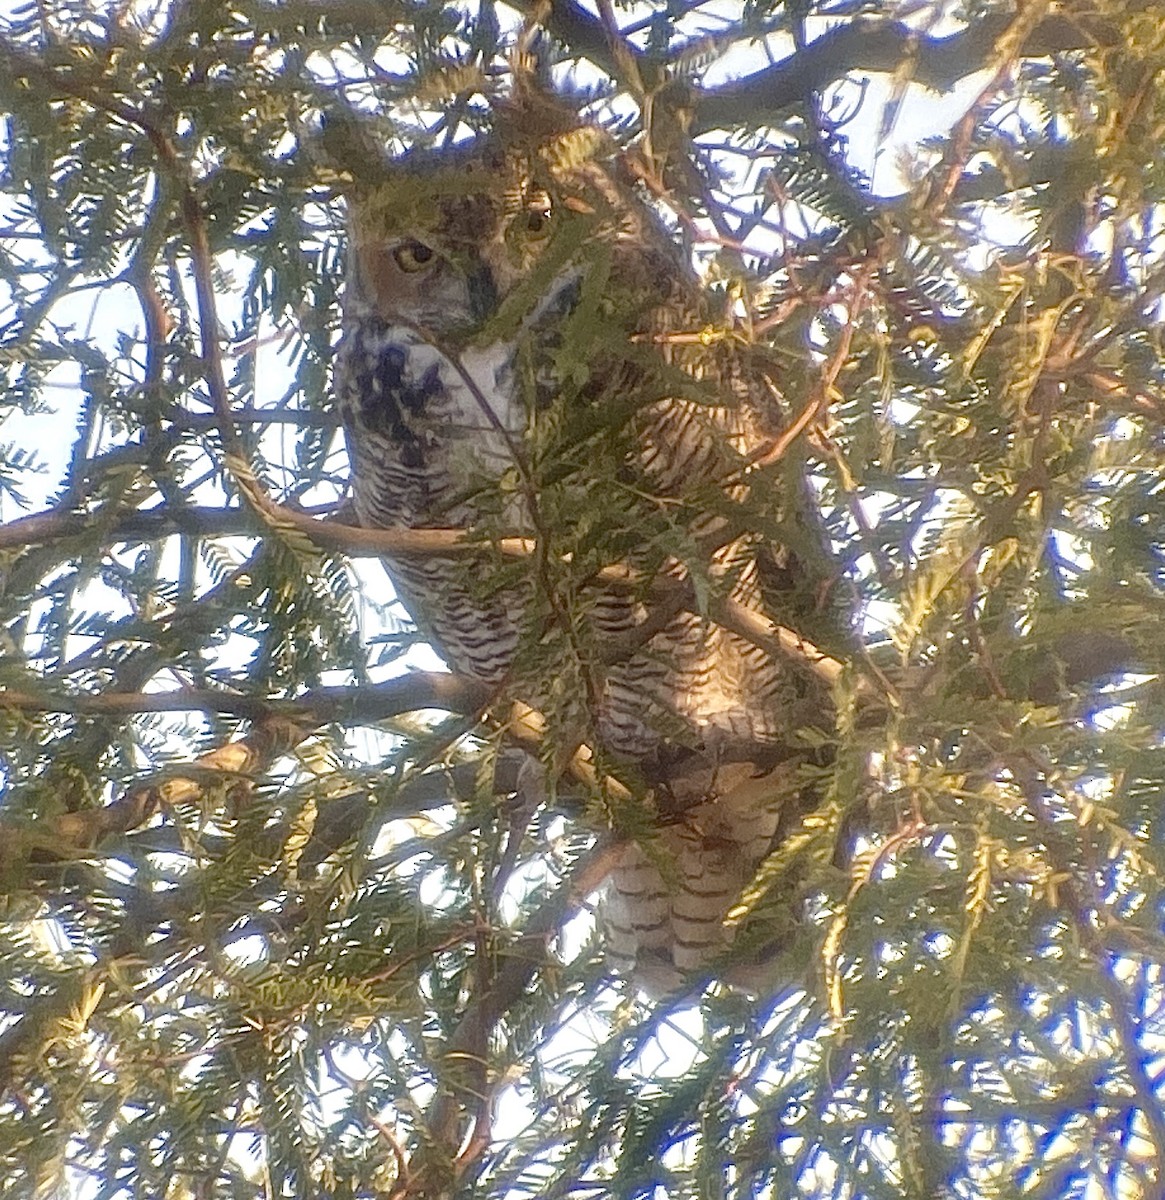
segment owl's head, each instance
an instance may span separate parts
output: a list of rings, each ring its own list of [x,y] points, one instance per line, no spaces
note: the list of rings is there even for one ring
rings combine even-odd
[[[605,273],[631,283],[635,275],[674,278],[679,264],[670,240],[647,205],[634,196],[610,137],[593,127],[582,126],[553,133],[500,126],[488,137],[442,151],[414,150],[399,158],[376,184],[366,184],[350,196],[349,302],[390,323],[401,322],[462,339],[507,337],[545,313],[598,262]],[[658,270],[659,247],[667,245],[667,270]],[[651,246],[655,265],[645,263],[645,248]]]

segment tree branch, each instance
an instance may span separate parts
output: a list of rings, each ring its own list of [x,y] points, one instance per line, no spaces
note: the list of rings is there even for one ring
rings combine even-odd
[[[998,41],[1015,22],[1013,14],[992,14],[978,18],[963,31],[944,37],[925,37],[901,22],[864,18],[840,24],[772,66],[714,88],[693,90],[691,133],[696,135],[716,129],[760,124],[806,100],[855,70],[894,74],[910,62],[912,80],[940,92],[988,65]],[[1018,52],[1024,57],[1037,58],[1067,51],[1119,44],[1122,35],[1114,23],[1097,14],[1047,15],[1024,38]],[[551,0],[543,20],[547,30],[573,53],[590,61],[617,79],[622,73],[603,22],[570,0]],[[535,0],[522,0],[514,6],[528,16],[537,16],[540,6]],[[624,39],[620,47],[638,63],[644,55]],[[688,53],[688,45],[678,48],[672,58]]]
[[[545,962],[547,946],[554,935],[608,876],[623,847],[607,839],[580,860],[559,889],[535,911],[512,947],[499,957],[490,947],[478,951],[489,955],[486,987],[471,998],[444,1051],[441,1087],[430,1109],[428,1124],[430,1144],[414,1164],[409,1186],[395,1194],[402,1200],[428,1200],[444,1194],[442,1188],[447,1180],[459,1178],[473,1162],[455,1154],[458,1146],[475,1144],[465,1121],[485,1119],[491,1083],[489,1076],[489,1042],[499,1022],[520,999]]]
[[[162,808],[192,802],[213,785],[239,791],[239,798],[253,786],[253,777],[292,749],[322,725],[335,721],[372,723],[402,713],[426,709],[472,712],[485,701],[484,689],[449,674],[418,672],[367,688],[319,687],[295,701],[271,701],[192,690],[166,694],[128,693],[57,699],[12,691],[0,691],[0,706],[31,712],[62,712],[106,715],[170,711],[215,711],[251,717],[254,724],[245,736],[214,749],[190,763],[157,773],[131,786],[117,799],[105,806],[64,813],[27,824],[0,824],[0,862],[12,862],[34,853],[62,859],[91,851],[107,838],[141,826]]]
[[[245,507],[218,508],[193,506],[177,508],[165,507],[132,511],[116,517],[102,509],[91,513],[48,510],[0,524],[0,551],[45,544],[95,531],[104,533],[104,544],[144,541],[181,534],[211,537],[262,536],[271,527]],[[320,548],[338,550],[352,555],[431,554],[480,553],[484,544],[460,529],[373,529],[319,518],[302,510],[272,503],[268,511],[272,518],[307,535]],[[511,537],[488,544],[509,557],[525,557],[535,552],[535,541],[526,537]]]
[[[93,715],[131,715],[136,713],[197,711],[212,712],[260,720],[269,716],[296,721],[311,720],[317,725],[339,720],[373,723],[403,713],[429,708],[458,712],[470,712],[487,698],[485,690],[465,679],[447,673],[415,671],[376,685],[318,687],[295,699],[278,700],[199,689],[184,689],[160,693],[129,693],[107,692],[92,695],[62,696],[0,688],[0,707],[31,713],[59,713]]]
[[[44,542],[81,534],[87,528],[105,526],[111,542],[143,540],[180,533],[197,533],[206,536],[260,536],[266,527],[246,509],[188,509],[175,511],[155,510],[134,513],[111,525],[83,514],[43,512],[0,526],[0,549]],[[412,555],[422,556],[481,553],[485,547],[462,529],[373,529],[326,521],[284,506],[277,506],[278,519],[306,534],[316,545],[355,556]],[[260,701],[218,693],[183,692],[48,699],[39,695],[9,691],[0,694],[12,706],[32,711],[125,713],[151,711],[179,711],[200,709],[250,716]],[[793,662],[809,674],[831,684],[839,677],[844,665],[798,634],[728,601],[716,606],[717,620],[738,635]],[[647,581],[624,564],[614,564],[597,572],[596,582],[615,587],[640,587]],[[509,558],[529,558],[538,551],[535,539],[509,536],[489,543],[487,547]],[[660,589],[671,594],[678,585],[674,581],[660,580]],[[318,698],[325,688],[307,695]],[[294,704],[316,703],[305,698]]]
[[[779,63],[716,88],[694,92],[691,132],[696,135],[718,128],[739,128],[742,124],[756,125],[811,97],[852,71],[863,70],[878,73],[894,73],[910,62],[912,80],[939,93],[989,64],[998,39],[1006,33],[1015,19],[1010,13],[979,17],[965,31],[942,38],[925,38],[900,22],[886,22],[876,18],[860,19],[835,27]],[[1019,48],[1023,57],[1042,57],[1059,52],[1119,42],[1119,31],[1099,17],[1087,24],[1055,14],[1039,22]]]

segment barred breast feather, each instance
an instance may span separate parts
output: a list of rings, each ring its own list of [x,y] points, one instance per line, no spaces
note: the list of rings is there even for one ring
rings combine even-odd
[[[352,497],[361,523],[374,527],[468,527],[476,518],[466,493],[471,473],[455,466],[459,452],[473,471],[501,473],[509,463],[505,433],[515,420],[503,402],[496,410],[483,410],[481,388],[471,372],[486,373],[495,402],[510,365],[505,353],[457,368],[412,328],[389,325],[358,308],[342,339],[337,365],[337,397],[352,461]],[[473,560],[436,556],[413,558],[401,556],[387,562],[401,601],[456,672],[492,686],[503,680],[517,647],[520,621],[509,598],[480,599],[464,585]]]

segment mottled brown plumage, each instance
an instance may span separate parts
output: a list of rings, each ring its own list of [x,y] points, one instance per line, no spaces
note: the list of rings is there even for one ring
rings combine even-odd
[[[383,182],[351,196],[349,274],[335,385],[353,465],[352,492],[361,521],[372,526],[449,527],[537,535],[544,553],[517,565],[455,557],[394,558],[387,562],[402,601],[454,670],[541,711],[563,745],[585,744],[642,798],[653,818],[613,871],[601,911],[610,959],[651,993],[672,991],[726,946],[725,914],[771,847],[796,792],[797,727],[832,721],[826,689],[794,666],[711,621],[697,599],[711,593],[763,612],[762,582],[780,577],[790,595],[810,596],[817,588],[771,536],[746,528],[762,485],[765,517],[775,529],[794,520],[803,497],[783,495],[772,478],[754,479],[748,463],[780,430],[782,412],[767,363],[707,298],[672,234],[633,185],[607,137],[590,128],[556,130],[503,121],[495,134],[461,149],[402,157]],[[618,589],[595,582],[595,569],[614,562],[630,565],[655,585]]]

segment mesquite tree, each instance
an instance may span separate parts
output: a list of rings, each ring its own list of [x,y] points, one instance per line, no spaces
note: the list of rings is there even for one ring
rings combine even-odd
[[[683,4],[322,0],[101,4],[49,0],[8,15],[0,32],[3,151],[0,491],[0,882],[0,1179],[10,1197],[1158,1196],[1165,1183],[1160,681],[1165,490],[1161,488],[1163,209],[1161,13],[1151,4]],[[795,881],[804,913],[779,984],[748,994],[707,977],[668,1001],[648,1001],[610,971],[594,926],[593,898],[627,829],[600,802],[601,783],[564,776],[524,829],[508,817],[525,754],[556,761],[549,731],[508,727],[477,688],[442,670],[394,605],[379,553],[460,554],[460,533],[359,529],[346,502],[347,463],[329,390],[342,275],[345,185],[371,161],[484,130],[522,69],[640,156],[644,189],[747,340],[783,364],[779,388],[793,418],[774,455],[796,465],[828,531],[854,636],[840,650],[756,630],[769,653],[814,653],[834,685],[839,720],[815,759],[814,800],[741,899],[763,917],[766,895]],[[498,530],[471,550],[513,573],[539,546]]]

